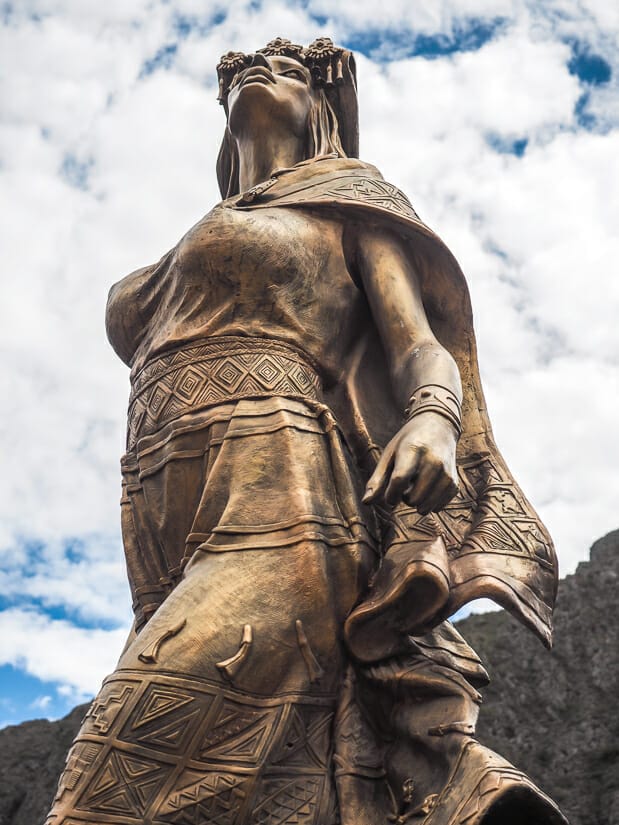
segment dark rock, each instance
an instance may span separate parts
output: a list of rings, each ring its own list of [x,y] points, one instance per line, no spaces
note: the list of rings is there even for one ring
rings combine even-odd
[[[619,825],[619,615],[616,605],[619,581],[619,531],[615,531],[593,544],[590,561],[579,565],[576,573],[561,581],[555,616],[555,637],[553,650],[549,652],[525,629],[504,612],[470,616],[459,624],[460,630],[486,663],[492,682],[486,689],[478,729],[478,738],[524,770],[559,803],[573,825]]]
[[[63,768],[67,752],[86,712],[87,705],[77,707],[66,717],[58,721],[34,720],[0,730],[0,825],[41,825],[49,809],[51,800],[55,792],[59,775]]]
[[[616,605],[619,577],[619,530],[593,544],[590,561],[580,564],[575,574],[562,580],[555,617],[555,647],[548,653],[535,638],[503,611],[471,616],[459,623],[459,629],[484,659],[493,681],[485,691],[478,732],[481,740],[526,771],[561,806],[573,825],[619,825],[619,615]],[[87,709],[82,705],[58,722],[36,720],[0,730],[0,825],[40,825],[46,816],[68,748]]]

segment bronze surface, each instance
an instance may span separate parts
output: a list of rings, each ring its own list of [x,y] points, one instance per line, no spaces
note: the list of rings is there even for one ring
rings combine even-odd
[[[353,56],[322,37],[306,49],[279,37],[252,56],[229,52],[219,64],[219,95],[228,119],[217,168],[223,199],[157,263],[132,273],[111,289],[107,313],[108,337],[132,371],[121,506],[123,537],[136,622],[119,662],[91,706],[67,760],[47,825],[163,825],[316,825],[565,823],[556,806],[520,771],[475,741],[474,733],[486,670],[447,618],[472,598],[493,597],[549,644],[557,574],[552,542],[494,444],[480,383],[468,290],[459,265],[439,238],[422,222],[404,194],[358,158],[356,76]]]

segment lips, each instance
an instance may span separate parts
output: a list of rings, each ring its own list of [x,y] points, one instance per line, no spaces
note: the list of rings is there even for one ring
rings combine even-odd
[[[275,83],[275,79],[272,73],[267,68],[260,66],[255,66],[246,70],[239,79],[238,86],[244,86],[252,83],[273,84]]]

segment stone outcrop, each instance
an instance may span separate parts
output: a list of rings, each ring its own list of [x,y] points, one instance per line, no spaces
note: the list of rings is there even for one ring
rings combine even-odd
[[[619,530],[594,543],[590,561],[580,564],[576,573],[562,580],[555,617],[555,647],[549,654],[533,636],[503,611],[471,616],[460,623],[459,629],[482,657],[493,679],[486,691],[478,730],[480,739],[524,770],[561,805],[573,825],[619,825],[619,614],[616,603],[619,587]],[[0,825],[39,825],[43,822],[70,744],[87,709],[83,705],[58,722],[36,720],[0,730]]]
[[[573,825],[619,825],[619,612],[616,605],[619,592],[619,531],[614,531],[592,545],[590,562],[580,563],[576,573],[561,581],[555,615],[555,640],[552,652],[545,651],[534,637],[503,612],[470,616],[458,627],[487,665],[492,681],[484,691],[484,701],[478,729],[479,738],[524,770],[559,803]]]
[[[58,721],[34,720],[0,730],[0,825],[41,825],[48,811],[67,752],[85,714],[87,705],[77,707],[66,717]]]

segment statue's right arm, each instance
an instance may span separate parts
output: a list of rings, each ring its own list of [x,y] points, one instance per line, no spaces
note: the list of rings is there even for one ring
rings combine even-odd
[[[425,312],[418,276],[407,245],[398,234],[383,226],[355,225],[344,240],[347,261],[363,288],[387,357],[394,395],[401,402],[402,410],[421,399],[425,388],[454,399],[454,409],[458,410],[462,396],[460,376],[455,361],[434,335]],[[365,500],[370,502],[381,496],[388,505],[395,505],[402,499],[422,513],[441,510],[457,492],[456,450],[459,422],[455,414],[450,421],[449,409],[442,411],[438,402],[411,415],[387,445],[367,486]]]

